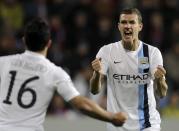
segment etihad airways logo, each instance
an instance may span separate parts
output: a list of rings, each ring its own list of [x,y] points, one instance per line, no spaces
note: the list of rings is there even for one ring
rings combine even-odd
[[[130,84],[144,84],[149,83],[149,74],[148,73],[144,73],[142,74],[135,74],[131,75],[127,74],[126,75],[120,74],[113,74],[113,78],[119,82],[117,83]]]

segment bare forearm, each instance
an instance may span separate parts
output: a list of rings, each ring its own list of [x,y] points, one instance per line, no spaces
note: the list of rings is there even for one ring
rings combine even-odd
[[[168,86],[164,78],[160,78],[162,79],[155,79],[156,92],[159,97],[162,98],[166,96],[168,88]]]
[[[121,112],[117,113],[114,114],[114,113],[107,112],[107,111],[103,109],[98,105],[94,102],[82,96],[78,96],[76,97],[69,102],[73,105],[73,106],[84,114],[96,119],[101,120],[107,122],[109,122],[115,125],[116,126],[122,126],[126,120],[127,118],[126,114]]]
[[[80,106],[76,106],[78,110],[80,110],[82,113],[91,117],[94,118],[104,121],[109,122],[111,122],[112,118],[112,113],[106,111],[92,101],[88,99],[84,98],[83,99],[81,102],[82,103],[78,105]]]
[[[94,70],[92,78],[90,80],[90,85],[91,93],[95,94],[99,93],[99,92],[101,88],[101,81],[102,77],[101,74],[95,71]]]

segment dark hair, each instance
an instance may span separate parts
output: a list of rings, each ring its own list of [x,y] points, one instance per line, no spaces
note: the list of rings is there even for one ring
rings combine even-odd
[[[28,49],[28,50],[35,51],[40,51],[44,49],[47,44],[49,39],[50,39],[50,31],[49,27],[45,21],[40,18],[36,18],[34,19],[30,22],[27,25],[25,29],[24,35],[25,39],[25,43]]]
[[[142,22],[142,16],[140,11],[136,8],[126,8],[122,10],[120,14],[120,15],[123,14],[136,14],[138,16],[138,20],[141,24]]]

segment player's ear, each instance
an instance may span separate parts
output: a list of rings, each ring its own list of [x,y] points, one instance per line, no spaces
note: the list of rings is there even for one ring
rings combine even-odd
[[[141,31],[143,27],[143,24],[141,22],[139,25],[139,31]]]
[[[120,22],[118,22],[118,29],[120,32]]]
[[[47,45],[48,48],[50,48],[52,43],[52,41],[53,40],[49,39]]]

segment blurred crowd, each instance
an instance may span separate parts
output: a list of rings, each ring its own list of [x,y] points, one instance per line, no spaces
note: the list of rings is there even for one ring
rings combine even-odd
[[[90,98],[99,103],[102,107],[106,108],[106,89],[104,84],[104,90],[99,95],[95,96],[89,93],[89,80],[92,73],[90,62],[94,59],[97,52],[102,45],[117,41],[120,39],[120,35],[117,26],[119,16],[118,15],[122,8],[127,7],[137,7],[142,13],[144,28],[140,35],[140,39],[147,43],[157,47],[161,50],[164,58],[164,65],[167,71],[167,76],[166,78],[169,85],[169,92],[167,97],[159,101],[158,105],[162,115],[169,117],[179,117],[179,63],[178,59],[179,55],[179,0],[0,0],[0,56],[2,56],[17,53],[21,53],[25,50],[25,46],[22,40],[24,28],[24,25],[30,20],[35,17],[40,17],[46,19],[51,29],[51,36],[53,44],[48,53],[48,58],[56,64],[63,67],[68,72],[79,92],[83,95]],[[68,116],[71,111],[71,107],[57,94],[55,94],[53,100],[48,109],[48,113],[54,115],[59,115]]]

